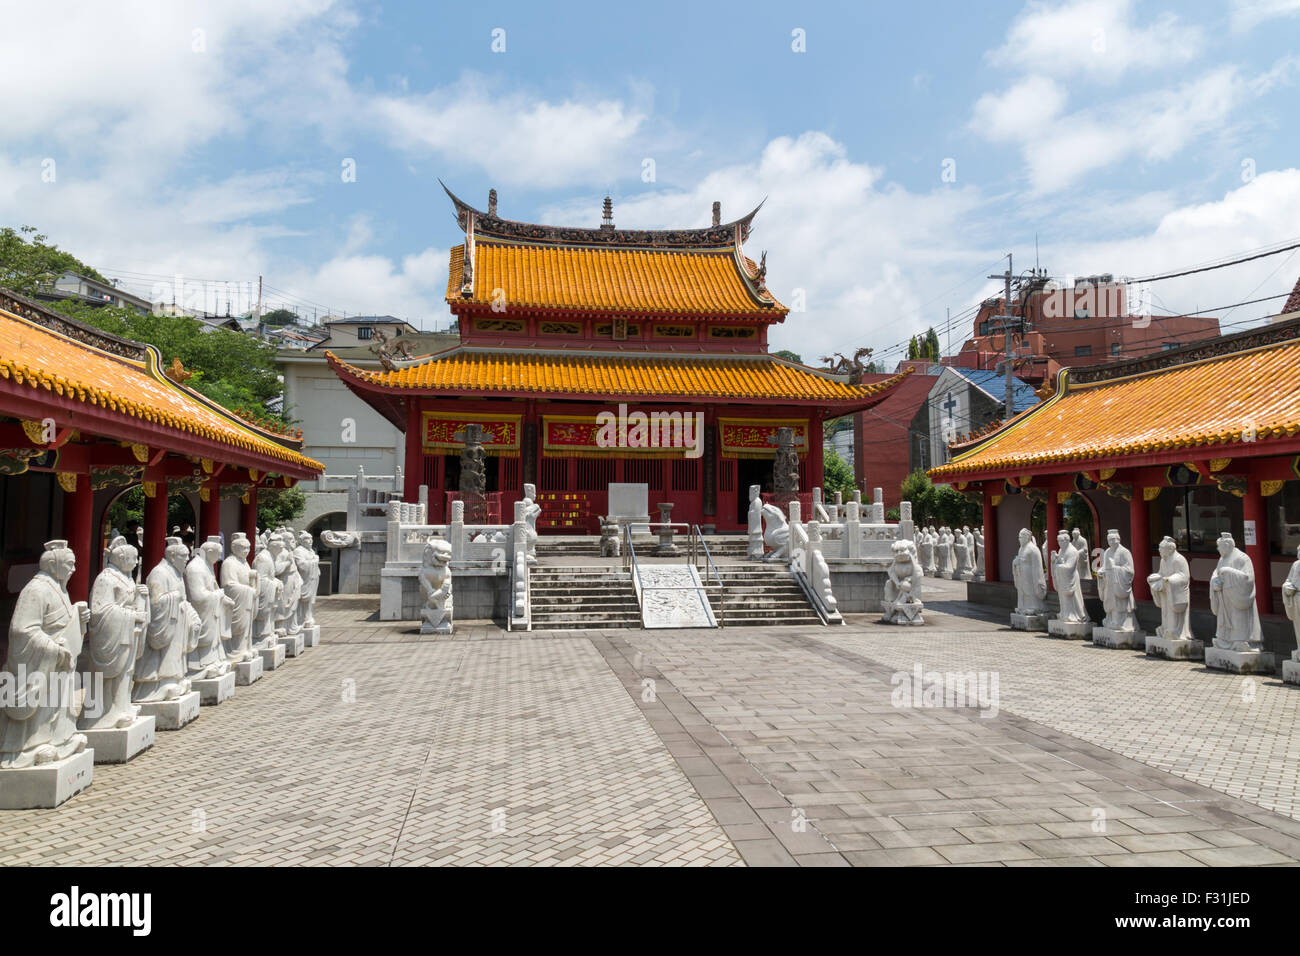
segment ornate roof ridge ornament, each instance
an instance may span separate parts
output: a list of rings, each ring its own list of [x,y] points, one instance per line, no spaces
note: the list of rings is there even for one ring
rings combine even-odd
[[[502,218],[496,215],[490,200],[488,213],[479,210],[460,199],[438,180],[453,203],[457,222],[463,231],[471,226],[476,234],[484,238],[573,245],[620,246],[643,248],[686,249],[726,248],[748,241],[753,219],[766,201],[761,202],[746,215],[734,221],[705,228],[683,229],[619,229],[614,227],[611,212],[608,229],[603,225],[597,228],[565,227],[521,222]]]

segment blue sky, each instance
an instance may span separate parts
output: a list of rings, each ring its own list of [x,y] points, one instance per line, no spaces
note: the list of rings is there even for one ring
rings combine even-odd
[[[265,275],[268,305],[294,304],[303,312],[392,312],[430,328],[445,322],[446,251],[460,239],[437,179],[480,207],[494,185],[506,217],[595,226],[604,194],[610,193],[619,226],[705,225],[714,198],[730,219],[768,197],[747,252],[768,251],[769,285],[782,300],[802,289],[808,311],[791,315],[773,340],[810,358],[866,344],[881,350],[971,307],[995,288],[984,276],[1010,251],[1019,269],[1033,264],[1034,248],[1053,275],[1148,275],[1300,238],[1300,132],[1295,107],[1300,69],[1300,1],[1167,3],[1114,0],[1031,4],[381,3],[358,0],[218,3],[27,4],[9,9],[0,51],[13,87],[0,105],[0,223],[38,225],[55,241],[150,298],[172,276],[250,284]],[[1287,291],[1300,273],[1300,256],[1285,255],[1154,287],[1156,310],[1202,310]],[[1223,310],[1227,322],[1248,322],[1269,314],[1269,303]],[[504,30],[504,52],[493,51],[495,29]],[[340,174],[354,160],[355,182]]]

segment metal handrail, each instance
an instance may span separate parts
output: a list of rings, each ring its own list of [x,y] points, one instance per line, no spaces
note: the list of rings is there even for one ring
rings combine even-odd
[[[625,524],[623,528],[626,548],[623,557],[623,569],[632,573],[635,594],[637,599],[639,615],[644,630],[644,617],[643,588],[640,575],[640,571],[633,544],[630,524]]]
[[[707,590],[709,586],[710,572],[719,591],[718,613],[718,627],[725,627],[725,585],[716,566],[713,561],[706,541],[701,530],[698,525],[692,525],[690,539],[690,559],[693,564],[697,556],[697,545],[702,548],[705,560],[705,572],[704,585]]]

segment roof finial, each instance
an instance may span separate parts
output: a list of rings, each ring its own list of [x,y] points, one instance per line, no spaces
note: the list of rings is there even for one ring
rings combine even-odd
[[[721,205],[720,201],[714,201],[712,205],[712,223],[713,227],[718,227],[721,223]]]
[[[612,214],[612,202],[611,197],[607,195],[604,199],[603,204],[603,214],[602,229],[614,229],[614,224]]]
[[[490,188],[488,196],[488,204],[487,215],[493,217],[497,217],[497,192],[495,188]]]

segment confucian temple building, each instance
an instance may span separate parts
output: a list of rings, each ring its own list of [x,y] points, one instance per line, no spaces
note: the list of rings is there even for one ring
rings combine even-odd
[[[650,230],[616,229],[608,198],[599,228],[576,228],[531,224],[498,217],[494,190],[484,213],[449,193],[465,241],[451,250],[446,300],[459,323],[459,346],[422,357],[384,356],[385,370],[361,370],[329,354],[330,364],[348,387],[406,433],[405,500],[414,501],[421,485],[428,486],[429,522],[447,521],[450,503],[460,492],[460,456],[468,426],[480,426],[491,516],[507,521],[527,482],[536,485],[540,532],[593,534],[609,509],[608,486],[614,482],[646,485],[650,507],[672,501],[674,519],[715,532],[745,528],[749,485],[771,493],[779,428],[791,428],[799,460],[799,489],[806,492],[823,482],[823,421],[871,407],[903,381],[901,375],[862,385],[860,372],[832,373],[782,359],[768,352],[768,330],[791,313],[767,288],[765,256],[756,263],[742,251],[758,210],[723,224],[717,202],[708,228]]]

